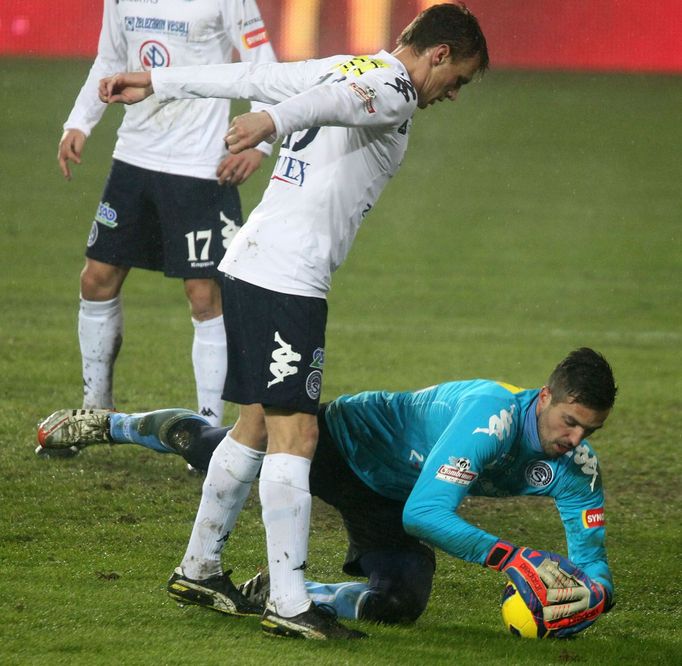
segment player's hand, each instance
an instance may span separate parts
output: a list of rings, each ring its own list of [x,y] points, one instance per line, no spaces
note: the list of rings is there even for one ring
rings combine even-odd
[[[225,141],[230,153],[237,154],[249,148],[253,148],[264,140],[273,140],[275,133],[275,126],[273,121],[269,114],[263,110],[259,112],[250,112],[233,118],[226,136]]]
[[[153,89],[150,72],[137,72],[133,73],[127,72],[118,74],[100,80],[98,91],[99,97],[101,101],[108,104],[115,103],[133,104],[142,101],[154,93]]]
[[[605,609],[608,601],[604,587],[591,579],[567,559],[556,553],[515,546],[505,541],[498,541],[488,554],[485,565],[507,574],[533,614],[560,638],[575,634],[591,625]]]
[[[67,180],[71,180],[72,176],[69,161],[80,164],[82,152],[87,137],[81,130],[75,129],[67,129],[63,134],[59,143],[57,158],[61,172]]]
[[[552,554],[557,560],[557,565],[563,575],[567,575],[572,584],[568,585],[558,584],[554,587],[547,587],[547,604],[543,609],[543,616],[546,626],[554,631],[554,635],[560,638],[574,635],[593,624],[600,615],[609,609],[611,603],[604,586],[600,583],[591,579],[580,569],[568,560],[556,554]]]
[[[217,170],[218,181],[220,185],[227,183],[235,186],[240,185],[246,181],[260,166],[263,159],[264,155],[259,149],[251,148],[242,151],[237,155],[230,154],[222,160]]]

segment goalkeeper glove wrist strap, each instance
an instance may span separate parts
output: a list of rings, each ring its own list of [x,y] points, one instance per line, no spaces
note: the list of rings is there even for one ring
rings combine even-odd
[[[504,540],[499,540],[489,551],[484,564],[488,567],[497,571],[502,571],[514,554],[518,549],[518,547]]]

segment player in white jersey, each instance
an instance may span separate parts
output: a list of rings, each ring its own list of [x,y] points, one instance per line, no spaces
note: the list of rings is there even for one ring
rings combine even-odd
[[[258,470],[271,580],[270,598],[260,625],[268,633],[309,638],[358,637],[312,605],[304,584],[310,511],[309,470],[318,436],[316,417],[321,392],[327,307],[325,299],[332,273],[345,258],[360,224],[403,159],[413,111],[447,99],[454,101],[461,87],[488,67],[487,46],[477,20],[463,5],[440,4],[423,11],[403,32],[394,51],[359,57],[345,56],[287,64],[240,64],[117,75],[100,83],[102,101],[134,103],[155,93],[159,100],[212,97],[245,98],[274,105],[266,110],[237,117],[226,136],[231,152],[238,153],[267,138],[285,137],[269,187],[219,265],[228,277],[223,284],[224,309],[231,311],[227,325],[229,368],[224,398],[240,405],[240,418],[215,451],[206,476],[201,502],[185,557],[169,581],[169,590],[184,586],[206,595],[208,606],[217,581],[232,598],[235,615],[254,611],[222,572],[221,554]]]
[[[217,265],[242,219],[237,186],[255,171],[271,148],[266,142],[238,155],[228,155],[223,138],[229,122],[229,99],[207,99],[197,103],[179,100],[166,105],[152,98],[141,105],[127,108],[113,153],[114,162],[91,229],[80,285],[79,337],[82,357],[84,391],[83,408],[113,407],[113,366],[122,341],[123,323],[120,292],[130,267],[163,270],[167,276],[183,278],[194,327],[192,356],[200,412],[218,426],[223,412],[222,392],[226,373],[226,344]],[[106,0],[97,57],[69,115],[59,147],[58,160],[65,178],[71,179],[70,161],[80,164],[84,143],[106,109],[97,94],[99,80],[125,68],[132,71],[231,62],[235,49],[241,60],[259,64],[276,60],[255,0],[165,0],[151,3],[132,0]]]

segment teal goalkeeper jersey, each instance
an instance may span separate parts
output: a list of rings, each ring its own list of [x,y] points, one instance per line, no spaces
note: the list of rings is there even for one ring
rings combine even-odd
[[[483,564],[489,551],[499,538],[461,518],[456,511],[466,495],[497,497],[528,495],[553,497],[565,529],[569,559],[613,593],[612,581],[606,558],[603,498],[601,474],[595,453],[586,440],[574,450],[556,459],[548,459],[542,451],[537,431],[536,404],[539,389],[526,390],[485,379],[445,383],[414,392],[365,392],[350,396],[342,396],[330,403],[325,414],[328,427],[337,445],[353,470],[368,486],[381,495],[405,502],[403,522],[407,532],[461,559]]]

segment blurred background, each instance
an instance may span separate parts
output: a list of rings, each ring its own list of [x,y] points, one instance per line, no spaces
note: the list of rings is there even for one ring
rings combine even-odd
[[[495,68],[558,69],[682,72],[682,2],[678,0],[656,0],[652,2],[637,0],[593,0],[589,2],[568,2],[564,0],[471,0],[468,5],[480,20],[488,40],[492,63]],[[392,44],[403,26],[420,10],[436,3],[432,0],[257,0],[280,60],[292,60],[343,53],[364,54]],[[91,0],[62,0],[56,4],[48,0],[4,0],[0,5],[0,54],[43,56],[95,56],[103,3]],[[55,8],[63,18],[56,21]]]

